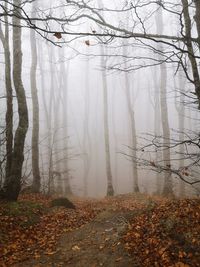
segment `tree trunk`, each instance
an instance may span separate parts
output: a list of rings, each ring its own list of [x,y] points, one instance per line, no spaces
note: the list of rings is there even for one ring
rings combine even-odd
[[[107,184],[107,196],[112,196],[114,195],[114,191],[112,177],[111,165],[110,154],[110,150],[109,131],[108,112],[108,103],[107,86],[106,67],[106,57],[103,45],[101,47],[101,61],[102,73],[103,93],[103,99],[104,119],[104,132],[105,148],[106,164]],[[99,8],[103,8],[103,4],[102,0],[98,0],[98,2]]]
[[[50,70],[50,74],[51,78],[50,79],[50,90],[49,99],[48,110],[48,114],[47,118],[48,118],[47,122],[48,126],[48,155],[49,159],[48,176],[48,194],[50,194],[54,192],[54,184],[53,165],[53,151],[54,141],[55,131],[53,134],[52,129],[53,109],[54,97],[54,93],[55,77],[54,72],[53,63],[55,60],[55,56],[54,51],[52,46],[50,46],[49,51],[49,56]]]
[[[64,50],[60,48],[60,58],[61,62],[60,67],[60,71],[62,74],[62,86],[63,98],[61,99],[62,103],[62,109],[63,115],[62,113],[63,123],[63,149],[64,147],[63,154],[63,159],[64,157],[63,164],[63,170],[64,176],[63,180],[64,184],[64,192],[67,196],[72,194],[72,192],[70,184],[69,165],[69,158],[68,135],[68,79],[69,67],[69,63],[67,63],[67,68],[66,66],[64,60],[63,62],[64,54]]]
[[[21,187],[21,183],[22,169],[24,158],[24,146],[26,135],[28,128],[28,113],[25,92],[23,85],[21,76],[22,68],[22,60],[21,39],[21,35],[20,18],[19,20],[21,10],[17,7],[14,11],[15,15],[13,18],[13,25],[17,26],[13,28],[13,75],[14,85],[16,93],[18,106],[18,111],[19,119],[18,126],[15,133],[14,142],[14,147],[12,157],[12,164],[10,174],[4,185],[5,198],[9,200],[16,201],[18,197]],[[15,0],[14,3],[16,7],[20,6],[22,0]]]
[[[30,32],[30,36],[31,50],[32,60],[30,76],[31,86],[32,106],[33,110],[32,141],[32,165],[33,179],[32,188],[33,192],[38,193],[40,190],[40,184],[41,182],[39,164],[39,107],[37,89],[36,75],[37,67],[37,51],[36,42],[35,31],[31,29]],[[36,9],[35,2],[32,3],[32,9],[31,14],[34,18],[35,12],[35,7]]]
[[[197,61],[194,55],[195,55],[193,45],[191,40],[192,32],[192,25],[189,12],[188,5],[188,0],[181,0],[183,7],[183,13],[185,24],[185,31],[186,41],[185,41],[187,48],[188,52],[188,56],[191,64],[193,76],[193,82],[195,89],[196,97],[197,95],[199,106],[199,110],[200,108],[200,79],[199,72],[198,68]],[[199,15],[199,4],[196,3],[196,10]],[[200,31],[200,30],[198,27],[198,35]],[[198,17],[196,21],[199,21],[199,17]],[[197,28],[198,26],[200,24],[197,24]]]
[[[196,8],[196,12],[194,18],[196,23],[198,36],[198,45],[200,50],[200,1],[198,0],[194,0],[194,1]]]
[[[111,164],[110,157],[110,150],[109,133],[108,114],[108,104],[107,85],[107,80],[105,68],[106,68],[106,64],[103,46],[101,50],[102,55],[101,59],[102,73],[103,91],[103,95],[104,115],[104,130],[105,148],[106,164],[107,182],[107,196],[113,196],[114,194],[114,192],[112,178]]]
[[[184,139],[184,135],[185,115],[185,108],[184,103],[185,97],[184,92],[185,80],[179,75],[179,87],[181,91],[180,94],[180,106],[178,110],[179,131],[179,139],[181,143]],[[180,144],[179,149],[180,156],[179,167],[183,168],[185,163],[183,155],[184,155],[184,144]],[[180,196],[183,197],[185,196],[185,183],[184,181],[180,179],[179,184]]]
[[[85,82],[85,93],[84,97],[85,99],[84,103],[85,107],[84,112],[84,116],[83,135],[83,153],[84,171],[84,175],[83,179],[84,183],[84,196],[87,196],[88,194],[88,179],[90,168],[90,160],[88,150],[89,152],[90,144],[89,125],[89,108],[90,102],[89,83],[89,78],[90,80],[89,71],[89,59],[87,59],[86,66],[85,71],[86,69]]]
[[[136,128],[135,121],[135,115],[134,110],[133,103],[131,103],[130,87],[130,83],[128,74],[129,73],[125,72],[125,83],[126,97],[126,101],[127,103],[129,116],[130,126],[131,140],[132,154],[133,159],[132,164],[133,185],[133,192],[139,192],[138,179],[138,173],[136,160],[137,156],[136,150],[137,146]],[[126,54],[125,52],[124,54]]]
[[[161,134],[161,112],[160,101],[159,92],[160,90],[158,84],[158,78],[156,74],[157,69],[154,69],[153,73],[154,89],[154,132],[155,136],[160,136]],[[161,194],[162,188],[162,173],[158,173],[157,171],[156,176],[156,194]],[[162,153],[159,151],[157,151],[155,157],[155,162],[157,162],[161,160],[162,158]]]
[[[163,135],[163,139],[164,145],[170,146],[170,132],[168,115],[167,94],[167,73],[166,64],[164,63],[160,65],[160,99],[161,115],[161,119]],[[171,162],[170,155],[170,149],[166,149],[164,146],[163,153],[163,164],[166,166],[164,167],[169,166],[169,172],[165,172],[164,179],[163,195],[173,195],[172,181],[170,169]],[[162,34],[163,30],[163,20],[162,11],[161,7],[158,11],[156,18],[156,22],[157,30],[158,34]],[[160,52],[161,51],[163,50],[162,44],[160,44],[158,48]]]
[[[5,73],[6,93],[6,108],[7,106],[6,115],[6,170],[5,179],[6,181],[11,174],[12,159],[13,143],[13,93],[11,79],[11,67],[10,56],[9,35],[9,30],[8,17],[5,17],[5,35],[4,35],[0,24],[0,38],[2,42],[4,50],[5,66]],[[7,3],[5,3],[5,7],[7,10]]]

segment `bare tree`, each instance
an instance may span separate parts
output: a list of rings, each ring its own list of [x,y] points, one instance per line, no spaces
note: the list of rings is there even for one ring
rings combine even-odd
[[[130,91],[131,89],[130,84],[129,75],[126,71],[125,74],[125,85],[126,99],[128,110],[129,119],[130,125],[130,130],[131,140],[130,147],[136,148],[132,150],[132,155],[133,159],[137,158],[137,140],[136,131],[135,118],[134,105],[134,101],[135,100],[131,101],[131,95]],[[137,165],[135,160],[133,160],[132,165],[133,186],[133,192],[139,192],[138,179],[138,174]],[[129,44],[125,44],[124,43],[123,48],[124,57],[126,57],[128,53],[127,50],[127,45]],[[125,63],[125,69],[127,66],[126,61]]]
[[[22,68],[22,62],[21,39],[21,29],[20,25],[21,9],[17,8],[21,5],[21,0],[15,0],[14,3],[17,7],[14,9],[13,24],[17,27],[13,27],[13,77],[16,94],[17,98],[19,119],[18,126],[15,133],[13,153],[12,156],[12,163],[11,167],[10,176],[6,179],[2,193],[3,197],[9,200],[17,200],[21,187],[22,168],[24,159],[24,144],[28,127],[28,113],[25,92],[23,85],[21,76]]]
[[[101,59],[102,75],[103,91],[103,97],[104,117],[104,130],[105,148],[106,164],[107,184],[107,195],[110,196],[114,195],[114,192],[112,178],[111,164],[110,153],[109,131],[108,112],[108,91],[107,84],[106,69],[105,71],[106,65],[106,58],[104,50],[102,45],[101,50],[101,54],[105,56],[102,56]]]
[[[11,69],[10,48],[9,27],[8,21],[8,17],[5,17],[5,32],[3,33],[2,27],[0,22],[0,39],[3,45],[4,50],[5,66],[5,75],[6,95],[6,104],[7,108],[6,115],[6,170],[5,179],[7,180],[11,173],[12,160],[13,142],[13,92],[11,78]],[[5,3],[5,8],[7,8],[7,3]]]
[[[185,78],[184,80],[180,73],[179,72],[178,80],[179,82],[179,98],[177,95],[178,92],[176,91],[175,105],[178,115],[178,122],[179,130],[178,128],[179,134],[179,138],[181,143],[184,139],[185,117],[185,108],[184,104],[185,100]],[[179,163],[179,169],[184,168],[185,162],[183,155],[184,155],[185,151],[184,144],[180,144],[179,149],[180,158]],[[181,179],[179,183],[180,196],[185,196],[185,184]]]
[[[163,138],[167,143],[170,147],[170,136],[170,131],[168,115],[167,94],[167,73],[166,64],[164,63],[160,65],[160,97],[161,117],[161,122],[162,126]],[[169,166],[169,172],[165,172],[164,181],[163,194],[165,195],[169,195],[173,194],[172,181],[170,169],[171,165],[170,153],[170,149],[163,149],[163,164],[165,164],[168,168]],[[156,22],[157,30],[158,34],[162,34],[163,32],[163,21],[162,10],[161,8],[157,11]],[[163,52],[163,48],[162,44],[159,44],[158,50]]]
[[[70,195],[72,194],[71,185],[70,187],[69,162],[69,145],[68,126],[68,83],[69,67],[69,62],[66,63],[64,60],[65,56],[64,50],[60,48],[60,62],[61,60],[60,68],[60,72],[62,76],[61,82],[62,81],[61,87],[63,96],[61,100],[62,102],[63,130],[63,164],[64,186],[64,191],[66,195]]]
[[[32,165],[33,179],[32,188],[33,192],[37,192],[37,194],[40,190],[40,184],[41,182],[39,164],[39,105],[38,101],[37,84],[36,80],[37,64],[37,51],[36,40],[35,31],[30,30],[30,38],[31,50],[32,60],[30,73],[31,89],[32,100],[33,116],[32,137]],[[35,17],[36,2],[35,0],[32,4],[32,8],[31,15]]]
[[[83,128],[84,126],[83,133],[83,152],[84,172],[84,178],[83,176],[84,184],[84,195],[87,196],[88,194],[88,179],[90,168],[90,157],[88,152],[89,152],[91,146],[90,142],[89,127],[89,115],[90,99],[90,95],[89,78],[90,80],[89,71],[89,57],[86,62],[86,69],[85,67],[86,72],[85,77],[85,86],[84,105],[85,105],[84,112],[84,123]]]

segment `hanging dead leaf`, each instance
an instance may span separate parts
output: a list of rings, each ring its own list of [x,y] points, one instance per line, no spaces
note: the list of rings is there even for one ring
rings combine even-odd
[[[150,165],[154,167],[156,166],[154,161],[150,161]]]
[[[55,32],[54,35],[57,39],[61,39],[62,38],[62,34],[59,32]]]
[[[85,43],[87,46],[90,46],[90,41],[88,40],[86,40]]]

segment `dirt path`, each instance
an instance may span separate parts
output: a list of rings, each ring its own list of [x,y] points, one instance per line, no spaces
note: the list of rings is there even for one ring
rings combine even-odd
[[[30,267],[32,266],[37,267],[41,266],[50,267],[68,266],[79,267],[95,267],[99,266],[114,267],[130,267],[139,266],[128,254],[121,242],[121,237],[123,233],[128,226],[128,222],[129,218],[134,216],[134,212],[124,212],[120,211],[106,210],[98,215],[94,220],[81,228],[66,234],[62,236],[56,253],[53,255],[44,256],[37,260],[34,260],[30,262],[25,262],[14,266],[17,267]]]

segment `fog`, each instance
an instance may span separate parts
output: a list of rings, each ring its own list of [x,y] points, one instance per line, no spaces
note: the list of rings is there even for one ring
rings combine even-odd
[[[182,153],[177,145],[171,149],[170,162],[165,161],[163,154],[175,141],[184,141],[189,133],[195,136],[199,131],[199,113],[197,105],[191,98],[194,90],[193,85],[187,78],[183,69],[175,58],[179,51],[174,52],[172,46],[157,43],[147,39],[103,37],[94,36],[96,31],[106,33],[105,29],[94,21],[85,18],[72,24],[68,23],[64,25],[60,22],[52,20],[47,23],[39,20],[36,24],[47,32],[35,31],[35,38],[37,49],[37,63],[36,80],[39,103],[39,162],[41,181],[41,191],[55,193],[62,195],[67,194],[66,184],[69,182],[72,193],[79,196],[100,197],[107,195],[108,179],[108,157],[110,157],[110,168],[113,186],[114,194],[131,193],[135,191],[135,175],[137,170],[139,191],[151,194],[161,192],[164,184],[166,172],[157,165],[170,165],[172,171],[167,170],[167,175],[172,177],[173,189],[174,193],[179,197],[182,181],[174,170],[181,170],[186,166],[190,168],[186,178],[190,181],[197,179],[198,161],[192,160],[196,164],[191,164],[191,158],[182,155],[188,152],[188,147],[184,147]],[[180,26],[179,17],[171,12],[172,4],[167,4],[162,15],[163,29],[159,29],[156,19],[158,8],[155,3],[151,5],[142,0],[144,6],[127,12],[122,12],[122,7],[126,9],[125,1],[99,1],[100,6],[112,10],[120,9],[120,12],[96,10],[108,23],[131,31],[144,33],[144,29],[150,34],[159,34],[161,30],[164,35],[179,36]],[[31,148],[33,115],[30,75],[32,60],[30,32],[34,30],[22,26],[22,78],[25,90],[28,108],[29,126],[25,142],[22,184],[22,188],[31,185],[33,178]],[[49,16],[62,18],[73,17],[77,8],[72,4],[65,8],[66,1],[39,1],[35,2],[35,9],[33,17],[42,18]],[[6,95],[4,68],[4,55],[2,43],[0,43],[1,50],[0,57],[1,74],[0,83],[0,98],[1,128],[5,128],[6,99],[2,97]],[[163,96],[161,92],[162,82],[166,78],[166,97],[167,109],[161,110],[162,103],[160,101]],[[166,117],[161,112],[168,115],[168,119],[170,131],[170,141],[162,128],[162,122]],[[184,194],[188,195],[197,194],[197,186],[184,184]],[[72,33],[83,32],[95,33],[93,36],[76,36],[62,33],[61,37],[54,34],[67,31]],[[16,130],[18,119],[18,103],[14,96],[14,130]],[[162,138],[157,148],[149,146],[156,136]],[[31,18],[31,4],[27,3],[22,7]],[[184,55],[189,74],[191,76],[191,69],[188,59]],[[5,142],[1,143],[1,158],[5,153]],[[12,51],[12,29],[10,25],[10,50]],[[90,7],[98,6],[98,1],[89,2]],[[198,153],[198,147],[194,146],[191,153]],[[4,172],[2,167],[1,176],[3,182]],[[177,41],[174,45],[183,47]],[[22,20],[22,25],[27,26],[26,22]],[[4,140],[4,131],[0,139]],[[177,5],[177,13],[181,7]]]

